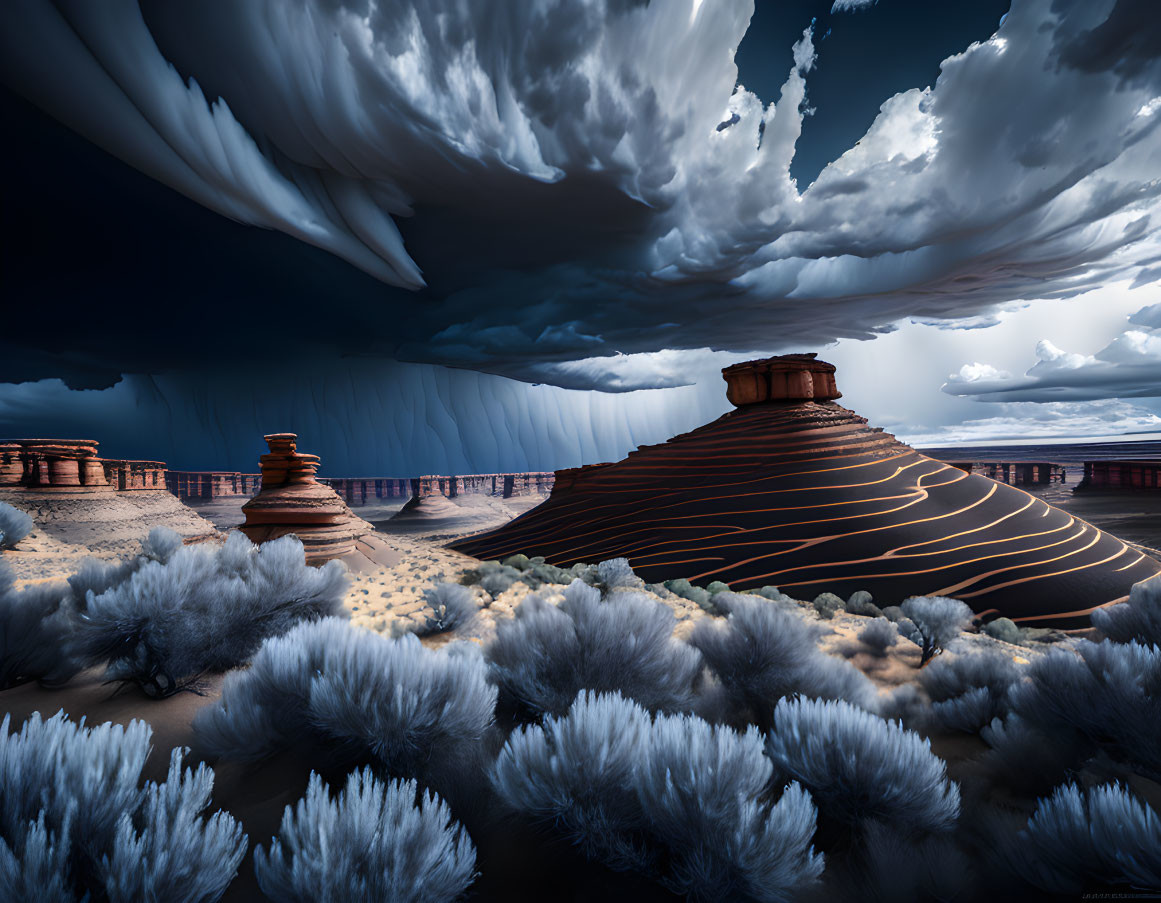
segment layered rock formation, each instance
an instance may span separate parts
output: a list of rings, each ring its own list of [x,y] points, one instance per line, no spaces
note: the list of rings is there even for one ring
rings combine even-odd
[[[246,474],[238,472],[193,472],[168,470],[165,477],[166,488],[177,497],[186,500],[210,500],[220,498],[251,497],[257,495],[261,488],[261,478],[259,474]]]
[[[839,395],[832,366],[807,355],[789,355],[726,367],[727,394],[738,407],[712,423],[659,445],[642,447],[621,461],[558,472],[550,499],[502,528],[455,543],[451,547],[482,559],[499,559],[518,552],[541,556],[560,567],[624,556],[647,582],[683,578],[703,585],[718,579],[739,590],[774,585],[801,599],[827,591],[845,596],[868,589],[882,606],[915,595],[947,595],[966,600],[978,613],[1059,626],[1083,626],[1092,608],[1123,598],[1135,582],[1161,572],[1161,564],[1110,535],[1018,489],[926,457],[833,401]]]
[[[243,506],[245,522],[239,529],[257,544],[287,534],[295,534],[303,543],[308,563],[315,564],[354,553],[359,539],[373,532],[372,525],[355,516],[350,509],[331,488],[318,482],[314,476],[320,463],[317,456],[296,452],[296,434],[282,433],[264,436],[270,451],[260,457],[261,491]]]
[[[1121,461],[1085,461],[1083,478],[1076,491],[1106,490],[1121,491],[1161,491],[1161,461],[1153,460],[1125,460]]]
[[[98,455],[98,441],[85,439],[19,439],[0,442],[0,487],[30,489],[35,491],[67,494],[140,490],[161,490],[166,488],[166,466],[164,462],[101,459]]]
[[[9,487],[34,487],[39,490],[94,491],[107,491],[111,488],[105,474],[104,463],[97,456],[98,442],[93,440],[19,439],[0,443],[0,484]]]
[[[548,495],[552,488],[555,476],[552,472],[526,472],[518,473],[431,475],[409,478],[319,478],[321,482],[333,488],[349,505],[358,506],[373,503],[377,500],[401,498],[426,498],[440,496],[451,498],[467,495],[487,495],[507,498],[532,495]]]
[[[189,542],[218,536],[215,526],[187,507],[165,489],[165,463],[157,462],[100,459],[96,440],[20,439],[0,442],[0,500],[28,513],[35,521],[35,532],[20,544],[20,552],[5,555],[21,580],[63,576],[75,570],[86,556],[114,557],[134,554],[151,527],[169,526]]]

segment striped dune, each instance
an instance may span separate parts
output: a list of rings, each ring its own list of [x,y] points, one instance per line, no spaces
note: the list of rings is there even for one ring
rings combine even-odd
[[[739,591],[773,584],[792,596],[808,599],[827,590],[845,598],[857,590],[870,590],[879,605],[895,604],[912,595],[946,595],[964,600],[980,615],[1062,627],[1085,626],[1091,609],[1126,597],[1133,583],[1161,572],[1161,564],[1109,534],[1018,489],[926,457],[837,403],[833,367],[808,355],[791,355],[727,367],[728,397],[738,407],[712,423],[658,445],[642,447],[622,461],[559,472],[549,500],[499,529],[458,542],[453,548],[486,560],[521,552],[561,566],[625,556],[643,579],[654,582],[683,577],[700,586],[720,580]]]

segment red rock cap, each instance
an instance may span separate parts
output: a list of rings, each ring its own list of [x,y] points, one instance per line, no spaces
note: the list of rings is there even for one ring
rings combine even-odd
[[[723,369],[722,373],[727,385],[727,399],[736,406],[778,402],[830,401],[842,397],[835,380],[835,365],[816,359],[816,353],[784,355],[739,363]]]

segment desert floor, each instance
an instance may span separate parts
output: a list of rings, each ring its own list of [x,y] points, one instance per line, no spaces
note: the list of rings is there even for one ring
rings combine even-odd
[[[346,602],[354,624],[388,635],[422,619],[423,590],[441,581],[457,582],[480,561],[442,547],[457,537],[495,527],[538,504],[540,497],[502,499],[469,495],[453,503],[440,498],[395,518],[402,504],[355,510],[377,526],[377,539],[398,557],[391,567],[364,566],[354,573]],[[58,690],[30,684],[0,692],[0,712],[9,713],[15,726],[36,710],[47,717],[62,709],[73,718],[86,717],[89,723],[143,719],[153,725],[153,752],[145,767],[148,778],[163,779],[169,748],[190,745],[194,760],[200,758],[190,722],[198,709],[217,700],[223,676],[207,676],[196,689],[161,701],[149,700],[136,688],[123,689],[104,683],[100,671],[91,669]],[[253,843],[265,843],[277,830],[282,811],[304,793],[310,769],[306,754],[289,751],[255,769],[224,762],[216,767],[214,802],[240,819]],[[823,650],[850,660],[873,680],[883,693],[916,680],[920,649],[903,638],[884,656],[871,655],[856,639],[868,620],[841,612],[824,622]],[[77,565],[78,543],[66,543],[59,534],[32,541],[30,552],[5,552],[5,560],[16,564],[21,584],[63,577]],[[476,586],[483,609],[468,630],[424,638],[425,645],[438,646],[457,639],[484,644],[531,590],[519,581],[494,599]],[[954,777],[985,749],[978,737],[932,737],[936,751],[947,760]],[[961,652],[976,646],[995,647],[1021,663],[1041,654],[1048,644],[1011,646],[977,633],[961,638]],[[676,635],[684,636],[699,619],[712,617],[691,602],[660,589],[656,598],[671,607],[677,619]],[[221,530],[239,522],[241,499],[194,509]],[[248,856],[225,900],[246,900],[259,898]],[[96,551],[101,558],[124,553],[121,541]],[[813,609],[803,604],[802,617],[818,619]],[[1048,500],[1073,508],[1070,498]],[[549,596],[562,587],[545,587],[540,592]],[[1068,643],[1070,639],[1060,634],[1047,639]],[[1107,517],[1124,518],[1129,515],[1113,510]],[[139,533],[144,534],[152,524],[141,522]]]

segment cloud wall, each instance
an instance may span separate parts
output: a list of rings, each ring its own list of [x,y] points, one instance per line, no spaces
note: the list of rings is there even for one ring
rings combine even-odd
[[[174,469],[256,472],[264,433],[298,432],[302,450],[321,455],[323,475],[408,477],[431,473],[542,471],[619,459],[638,445],[659,442],[712,420],[729,408],[722,379],[712,365],[696,374],[698,385],[612,394],[530,385],[490,375],[435,366],[363,360],[345,362],[343,366],[305,367],[292,375],[242,368],[201,375],[130,376],[110,389],[76,391],[53,379],[18,385],[0,384],[0,436],[79,436],[101,440],[104,456],[164,460]]]

